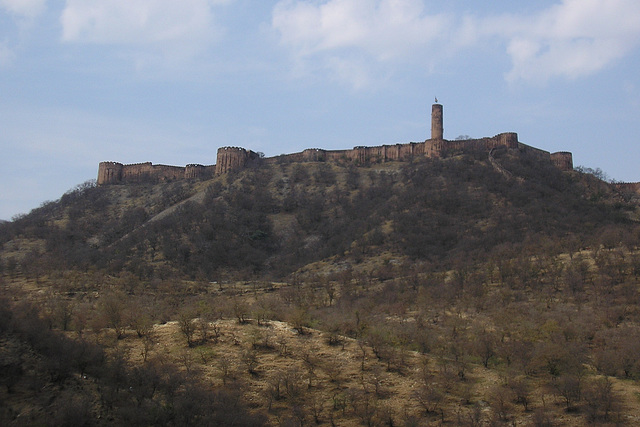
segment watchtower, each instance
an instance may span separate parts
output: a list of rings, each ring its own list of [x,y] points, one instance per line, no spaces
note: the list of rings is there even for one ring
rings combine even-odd
[[[431,140],[443,140],[443,105],[436,103],[432,105],[431,126]]]
[[[123,164],[116,162],[99,162],[99,168],[97,182],[98,185],[111,184],[121,183],[123,176]]]
[[[241,169],[246,166],[249,162],[258,158],[258,154],[250,150],[248,150],[238,147],[220,147],[217,152],[217,160],[215,170],[215,174],[218,175],[237,169]]]

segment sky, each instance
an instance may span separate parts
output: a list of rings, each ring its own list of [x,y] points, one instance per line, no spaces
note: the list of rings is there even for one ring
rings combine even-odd
[[[444,138],[492,136],[502,132],[517,132],[521,142],[549,151],[572,151],[575,165],[601,169],[617,181],[640,181],[640,144],[640,0],[539,0],[534,2],[450,0],[15,0],[0,0],[0,219],[8,220],[59,197],[77,185],[96,178],[99,161],[146,162],[183,166],[190,163],[214,164],[219,146],[239,146],[271,156],[313,148],[336,149],[422,141],[430,137],[430,112],[435,96],[444,106]]]

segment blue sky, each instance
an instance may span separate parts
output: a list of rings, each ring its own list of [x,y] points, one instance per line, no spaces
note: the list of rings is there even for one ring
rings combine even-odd
[[[190,163],[214,164],[218,146],[242,146],[271,156],[316,147],[335,149],[425,140],[430,134],[430,107],[436,95],[444,107],[445,138],[491,136],[504,131],[517,131],[522,142],[551,151],[573,151],[575,164],[602,168],[610,177],[623,181],[639,181],[640,85],[640,3],[636,0],[542,0],[534,2],[450,0],[446,2],[421,0],[0,0],[0,220],[28,211],[97,175],[98,162],[105,160],[183,165]]]

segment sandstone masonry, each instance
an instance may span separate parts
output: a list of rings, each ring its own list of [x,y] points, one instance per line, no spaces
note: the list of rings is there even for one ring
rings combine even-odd
[[[267,163],[275,163],[284,161],[297,162],[313,162],[317,161],[340,162],[351,162],[357,165],[363,165],[377,162],[400,161],[408,161],[416,157],[438,158],[448,153],[465,150],[474,150],[489,151],[496,148],[516,149],[547,160],[564,172],[573,170],[572,154],[568,152],[550,153],[519,142],[517,133],[511,132],[502,133],[495,136],[476,139],[450,141],[443,139],[443,106],[437,103],[432,105],[431,126],[431,138],[423,142],[417,142],[369,147],[365,146],[357,146],[352,149],[340,150],[307,149],[301,152],[262,159]],[[207,166],[198,164],[191,164],[184,167],[161,165],[154,165],[150,162],[124,165],[116,162],[101,162],[99,166],[97,184],[102,185],[149,181],[158,182],[185,179],[206,178],[210,176],[224,174],[234,170],[239,170],[260,159],[260,155],[250,150],[238,147],[223,147],[218,149],[216,164]]]

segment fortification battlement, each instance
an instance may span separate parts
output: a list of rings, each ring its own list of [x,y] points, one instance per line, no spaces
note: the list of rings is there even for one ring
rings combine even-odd
[[[226,146],[218,148],[218,151],[228,151],[243,152],[248,151],[244,148],[235,146]]]
[[[282,161],[299,162],[312,162],[319,161],[342,162],[347,161],[359,165],[378,162],[399,161],[406,161],[419,156],[435,158],[441,157],[446,153],[465,150],[480,150],[488,152],[495,148],[518,149],[547,160],[562,170],[573,170],[572,154],[568,152],[551,153],[520,143],[516,132],[507,132],[484,138],[452,141],[444,139],[443,116],[443,106],[437,103],[432,105],[431,126],[431,138],[421,142],[398,143],[392,145],[372,146],[357,146],[352,149],[338,150],[326,150],[318,148],[309,148],[300,152],[263,159],[267,163],[274,163]],[[261,158],[259,154],[241,147],[225,146],[218,149],[216,164],[211,166],[204,166],[200,164],[189,164],[185,167],[161,165],[154,165],[150,162],[124,165],[117,162],[100,162],[97,183],[101,185],[143,181],[147,180],[162,181],[208,177],[214,174],[218,175],[241,169]]]
[[[202,178],[213,175],[215,166],[191,165],[184,167],[165,165],[154,165],[150,162],[123,165],[122,163],[114,162],[100,162],[99,167],[97,181],[97,185],[118,184],[135,182],[154,181],[170,181],[182,179],[187,179]]]
[[[633,192],[639,194],[640,194],[640,182],[618,182],[613,184],[615,188],[619,191],[624,192]]]

